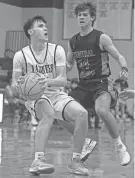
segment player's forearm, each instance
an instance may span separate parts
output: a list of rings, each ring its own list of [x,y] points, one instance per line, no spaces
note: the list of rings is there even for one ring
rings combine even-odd
[[[11,87],[12,93],[14,97],[19,97],[19,94],[18,85],[15,81],[14,83],[12,83]]]
[[[67,83],[67,79],[64,77],[57,77],[54,79],[49,79],[48,84],[49,87],[65,87]]]
[[[127,68],[127,63],[124,57],[125,56],[120,55],[117,61],[118,61],[119,64],[122,69],[124,67]]]

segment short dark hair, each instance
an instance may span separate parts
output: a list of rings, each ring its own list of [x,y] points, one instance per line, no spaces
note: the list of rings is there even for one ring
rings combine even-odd
[[[95,17],[93,21],[92,22],[92,26],[93,26],[96,19],[96,5],[94,3],[90,2],[82,2],[84,3],[79,3],[75,8],[74,10],[74,14],[77,16],[79,12],[86,11],[84,10],[89,10],[89,12],[91,16],[91,17]]]
[[[47,21],[43,18],[45,17],[41,16],[37,15],[38,16],[35,16],[31,18],[28,19],[25,23],[23,27],[25,34],[26,35],[29,40],[30,38],[30,34],[29,36],[28,30],[33,26],[34,22],[39,21],[41,21],[45,23],[46,25]]]

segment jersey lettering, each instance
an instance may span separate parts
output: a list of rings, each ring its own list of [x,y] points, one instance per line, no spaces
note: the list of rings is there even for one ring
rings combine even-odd
[[[74,55],[76,59],[78,58],[82,58],[91,57],[95,56],[95,55],[92,50],[84,50],[82,51],[78,51],[74,52]]]
[[[79,36],[81,35],[79,33],[73,36],[70,41],[71,46],[74,56],[74,58],[76,61],[78,71],[80,80],[85,80],[85,79],[89,80],[94,79],[99,77],[99,78],[103,77],[107,77],[111,74],[109,64],[109,56],[107,51],[103,50],[100,49],[99,43],[102,32],[99,31],[94,29],[94,30],[87,35],[87,39],[86,37]]]
[[[53,69],[54,65],[52,64],[48,65],[50,64],[46,65],[41,65],[43,66],[39,65],[36,64],[35,69],[35,71],[43,74],[50,73],[54,72],[53,71]],[[34,66],[33,65],[33,67],[34,67]]]

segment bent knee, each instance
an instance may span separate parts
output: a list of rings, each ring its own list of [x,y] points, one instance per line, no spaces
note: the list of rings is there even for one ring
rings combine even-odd
[[[88,114],[87,110],[83,109],[80,109],[78,112],[77,118],[79,116],[79,121],[79,122],[83,123],[81,122],[85,123],[83,122],[88,122]],[[77,120],[78,120],[78,119],[77,119]]]
[[[101,106],[99,107],[95,107],[96,112],[99,117],[103,117],[107,115],[106,114],[110,111],[106,108]]]

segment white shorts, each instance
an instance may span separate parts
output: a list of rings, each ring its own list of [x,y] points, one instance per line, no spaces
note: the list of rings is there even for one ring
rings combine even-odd
[[[67,95],[69,94],[63,92],[62,93],[58,93],[54,95],[50,96],[52,97],[46,97],[48,96],[44,95],[39,99],[35,101],[26,101],[25,104],[26,108],[28,109],[32,116],[33,116],[38,119],[36,114],[35,105],[36,102],[41,99],[46,99],[50,104],[53,108],[54,109],[56,118],[54,119],[58,119],[62,120],[66,118],[63,118],[63,112],[65,107],[69,102],[75,100],[71,97]]]

